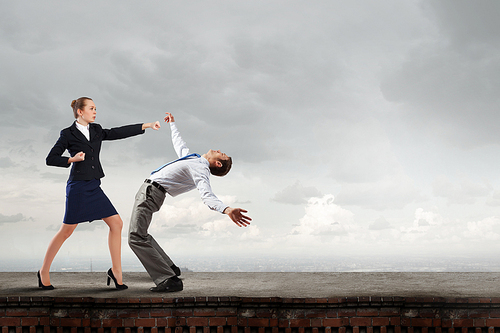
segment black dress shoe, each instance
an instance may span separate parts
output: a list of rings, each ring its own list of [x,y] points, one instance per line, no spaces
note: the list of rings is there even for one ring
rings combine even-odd
[[[175,276],[179,276],[181,275],[181,271],[179,267],[174,264],[171,266],[170,267],[174,272],[177,275]]]
[[[38,286],[42,288],[42,290],[51,290],[56,289],[51,285],[43,285],[41,280],[40,271],[38,271],[37,274],[38,282]]]
[[[182,291],[183,289],[183,285],[182,280],[178,279],[177,277],[173,277],[166,280],[162,282],[155,287],[150,288],[150,291],[155,292],[173,292]]]

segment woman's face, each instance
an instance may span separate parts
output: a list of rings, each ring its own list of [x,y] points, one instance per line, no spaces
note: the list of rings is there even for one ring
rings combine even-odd
[[[86,100],[85,107],[84,105],[83,110],[81,109],[78,110],[79,118],[81,118],[84,122],[89,123],[91,123],[95,121],[96,115],[96,107],[93,101],[91,100]]]

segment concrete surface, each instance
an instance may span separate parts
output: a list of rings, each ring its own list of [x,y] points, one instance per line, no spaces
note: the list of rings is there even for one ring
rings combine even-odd
[[[314,298],[319,297],[368,296],[431,297],[500,297],[500,273],[214,273],[186,272],[181,275],[184,285],[184,291],[173,293],[155,293],[148,291],[153,284],[147,273],[124,273],[124,281],[130,288],[126,290],[120,291],[106,285],[106,272],[80,273],[51,273],[51,282],[57,288],[49,292],[38,288],[36,272],[22,273],[0,272],[0,296],[36,296],[114,298],[120,297],[202,297],[209,296]]]

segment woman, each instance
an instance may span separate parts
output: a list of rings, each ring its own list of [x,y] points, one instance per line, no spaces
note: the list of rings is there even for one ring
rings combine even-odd
[[[112,278],[117,289],[128,289],[122,280],[121,255],[121,234],[123,223],[121,218],[109,200],[100,187],[100,178],[105,177],[99,158],[102,141],[121,139],[141,134],[149,127],[157,131],[160,127],[160,122],[130,125],[108,129],[104,129],[99,125],[94,123],[96,116],[96,107],[92,99],[87,97],[81,97],[71,103],[76,120],[73,125],[61,131],[59,139],[49,153],[46,159],[47,165],[52,166],[67,167],[72,166],[66,189],[66,209],[62,226],[50,242],[41,268],[37,273],[39,286],[46,290],[54,289],[50,282],[49,274],[51,263],[64,242],[73,232],[79,223],[102,219],[109,227],[108,243],[113,267],[108,270],[107,285]],[[67,149],[72,157],[62,156]]]

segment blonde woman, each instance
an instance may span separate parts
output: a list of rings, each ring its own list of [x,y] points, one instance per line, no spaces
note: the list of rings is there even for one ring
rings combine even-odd
[[[82,97],[72,101],[71,106],[76,120],[71,126],[62,130],[59,138],[47,156],[46,163],[50,166],[67,167],[72,166],[66,188],[66,205],[65,214],[62,226],[49,243],[41,269],[37,273],[39,287],[45,290],[50,290],[54,289],[50,281],[50,267],[54,258],[65,241],[73,232],[79,223],[102,219],[109,227],[108,244],[112,262],[112,266],[107,273],[107,285],[112,278],[117,289],[125,289],[129,288],[122,282],[121,254],[121,235],[123,224],[122,219],[100,186],[100,180],[104,174],[99,158],[102,141],[121,139],[141,134],[148,128],[157,130],[161,127],[159,122],[129,125],[104,130],[100,125],[94,123],[96,116],[96,107],[92,99],[87,97]],[[62,155],[67,149],[71,157]]]

